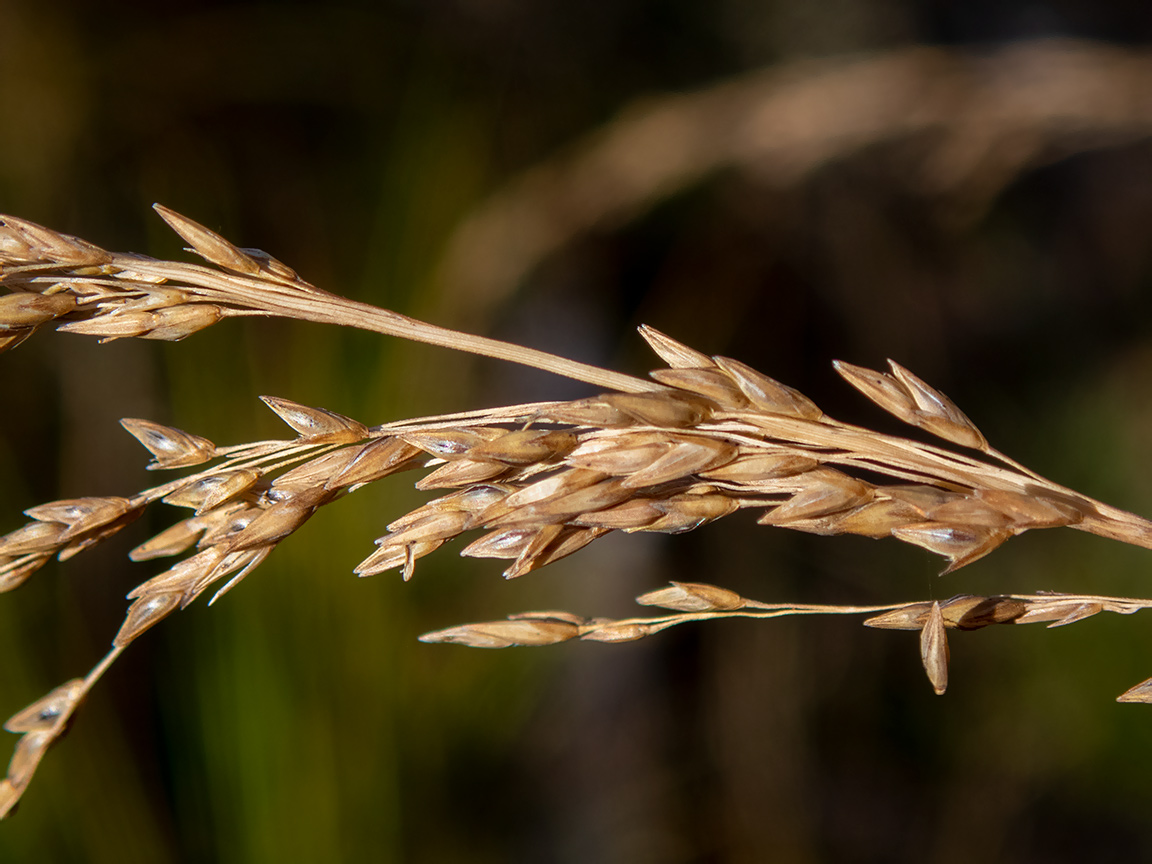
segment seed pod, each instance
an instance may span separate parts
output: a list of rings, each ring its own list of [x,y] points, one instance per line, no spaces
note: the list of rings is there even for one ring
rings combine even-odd
[[[229,546],[230,551],[241,551],[262,546],[271,546],[288,536],[304,524],[324,501],[316,495],[301,494],[280,501],[263,510],[245,527],[233,537]]]
[[[428,643],[450,643],[482,648],[500,648],[516,646],[539,646],[563,642],[579,636],[579,626],[569,621],[550,618],[518,618],[513,620],[479,623],[462,625],[424,634],[419,637],[420,641]]]
[[[1048,622],[1048,628],[1063,626],[1094,616],[1104,610],[1100,603],[1086,602],[1079,600],[1061,600],[1057,595],[1050,600],[1029,601],[1023,614],[1017,617],[1014,623],[1021,624],[1039,622]]]
[[[76,305],[76,299],[73,294],[66,292],[51,294],[29,293],[20,292],[0,297],[0,333],[26,330],[55,319],[72,311]]]
[[[200,464],[215,457],[215,445],[207,439],[181,430],[142,419],[125,418],[120,421],[122,426],[153,454],[155,460],[146,467],[150,470],[185,467]]]
[[[5,562],[0,565],[0,592],[10,591],[22,584],[35,572],[43,567],[51,557],[51,553],[46,553],[17,563],[13,561]]]
[[[33,521],[10,533],[0,537],[0,556],[13,557],[29,554],[45,553],[52,554],[59,546],[63,535],[68,527],[62,523]]]
[[[580,636],[582,640],[605,642],[610,643],[634,641],[652,634],[655,630],[649,625],[637,622],[619,622],[611,621],[600,623],[599,619],[594,619]]]
[[[576,446],[578,438],[574,433],[560,430],[516,430],[472,448],[468,453],[469,458],[477,460],[492,460],[512,466],[532,465],[548,461],[566,455]]]
[[[536,534],[534,529],[523,528],[491,531],[471,543],[459,552],[462,557],[508,559],[516,559]]]
[[[132,501],[119,497],[87,497],[89,498],[71,499],[50,502],[27,509],[24,513],[37,521],[62,523],[68,526],[68,530],[61,535],[59,540],[63,540],[121,518],[133,508]]]
[[[710,417],[712,406],[708,401],[689,394],[668,391],[653,393],[614,393],[601,396],[601,400],[642,424],[661,427],[682,428],[694,426]]]
[[[735,410],[746,408],[751,404],[729,375],[717,369],[711,368],[694,368],[692,369],[662,369],[654,370],[649,373],[652,378],[665,386],[690,392],[706,398],[723,408]]]
[[[50,731],[35,731],[25,733],[18,742],[8,768],[7,780],[18,790],[24,790],[47,750],[55,740],[57,736]]]
[[[734,459],[739,451],[735,446],[726,442],[705,438],[673,438],[671,448],[648,465],[629,475],[623,482],[625,488],[634,489],[658,485],[726,464]]]
[[[1011,530],[948,524],[944,523],[925,522],[894,529],[891,534],[898,539],[921,547],[949,559],[949,565],[940,575],[947,574],[975,561],[991,552],[1011,536]]]
[[[443,541],[457,536],[469,527],[472,518],[470,514],[460,511],[447,511],[431,514],[416,522],[408,524],[396,532],[380,537],[377,542],[381,547],[390,546],[401,546],[414,542]]]
[[[56,327],[57,331],[102,337],[101,341],[106,342],[121,338],[139,337],[149,332],[155,325],[155,312],[140,310],[142,311],[113,311],[95,315],[89,318],[65,323]]]
[[[550,525],[539,530],[528,543],[517,559],[503,574],[505,579],[513,579],[554,562],[574,553],[605,533],[607,529],[597,528],[579,528]]]
[[[505,434],[505,430],[485,427],[472,427],[468,428],[449,428],[425,431],[400,433],[399,437],[428,454],[445,459],[459,458],[468,454],[471,449],[498,438]]]
[[[734,359],[717,356],[713,358],[718,366],[730,377],[753,406],[768,413],[814,420],[822,419],[823,412],[805,396],[794,389],[783,384]]]
[[[673,369],[708,368],[714,366],[712,359],[707,355],[683,344],[650,326],[641,324],[638,328],[639,333],[645,340],[653,351]]]
[[[743,456],[727,464],[700,472],[700,476],[709,480],[746,485],[754,485],[760,481],[795,476],[815,469],[820,464],[816,458],[798,453],[778,452],[780,453],[761,453]]]
[[[260,479],[261,474],[257,469],[242,468],[209,475],[187,484],[163,498],[164,503],[174,506],[194,508],[198,515],[213,509],[251,488]]]
[[[422,450],[398,438],[389,437],[375,440],[362,446],[358,453],[350,460],[344,469],[325,484],[325,489],[330,490],[346,487],[357,487],[419,464],[413,458],[422,455]]]
[[[130,606],[124,622],[113,641],[113,645],[117,647],[125,646],[180,606],[183,592],[171,591],[140,596]]]
[[[955,498],[930,509],[927,515],[932,521],[977,527],[992,528],[1003,528],[1009,525],[1011,520],[1007,515],[976,497],[964,497]]]
[[[498,518],[488,518],[485,513],[485,526],[493,528],[500,527],[511,527],[526,523],[563,522],[575,516],[611,507],[629,499],[633,493],[620,478],[613,478],[564,494],[555,496],[542,501],[518,507]]]
[[[564,461],[572,466],[618,476],[628,475],[644,469],[669,451],[673,446],[666,434],[654,432],[624,432],[624,433],[601,436],[586,439],[577,448],[567,455]]]
[[[1131,688],[1119,696],[1115,701],[1125,703],[1152,703],[1152,677]]]
[[[947,688],[948,678],[949,649],[943,617],[939,602],[934,602],[929,612],[921,634],[920,646],[922,662],[936,695],[943,695]]]
[[[830,517],[831,533],[860,535],[878,539],[890,536],[893,529],[918,523],[923,520],[923,514],[912,506],[904,502],[891,499],[882,499],[873,501],[849,511]]]
[[[925,517],[936,508],[948,502],[956,500],[962,496],[958,493],[923,484],[884,486],[880,491],[885,497],[906,503],[918,510]]]
[[[140,598],[176,592],[181,595],[181,609],[195,596],[195,587],[217,568],[227,556],[221,547],[210,547],[172,565],[173,566],[136,587],[126,595],[126,599],[134,600]]]
[[[497,478],[508,470],[508,466],[500,462],[478,461],[471,458],[461,458],[445,463],[416,483],[415,487],[420,490],[427,490],[445,488],[454,488]]]
[[[197,303],[197,304],[180,305],[159,309],[152,313],[151,326],[148,331],[140,334],[141,338],[152,340],[173,342],[181,340],[220,321],[225,315],[222,307],[210,304]]]
[[[84,679],[77,678],[60,686],[11,717],[4,725],[4,729],[13,733],[21,733],[50,730],[65,722],[74,711],[86,689]]]
[[[517,489],[495,505],[495,512],[504,512],[566,495],[608,479],[606,473],[577,468],[572,468],[555,473]],[[485,523],[491,521],[492,517],[487,511],[483,516]]]
[[[367,427],[355,420],[325,409],[306,406],[280,397],[260,396],[261,400],[288,425],[303,438],[329,440],[342,443],[352,443],[368,436]]]
[[[354,568],[354,572],[360,576],[367,576],[402,566],[402,576],[405,582],[412,578],[415,560],[434,551],[446,541],[440,540],[414,542],[401,546],[383,545]]]
[[[0,215],[0,263],[19,265],[46,262],[67,266],[86,266],[103,264],[112,260],[112,256],[104,250],[79,238],[53,231],[30,221],[7,215]]]
[[[959,445],[981,450],[987,450],[988,444],[984,436],[971,421],[947,396],[930,386],[906,369],[890,359],[889,364],[895,377],[906,389],[911,396],[918,411],[917,426]]]
[[[646,593],[636,598],[637,602],[643,605],[656,606],[676,611],[695,612],[729,611],[743,608],[747,601],[735,592],[705,583],[673,582],[669,587]]]
[[[915,425],[917,406],[911,394],[905,386],[887,374],[838,360],[834,360],[832,365],[837,373],[874,403],[905,422]]]
[[[632,498],[617,506],[589,513],[581,514],[569,520],[571,524],[589,527],[597,527],[629,531],[636,530],[643,530],[657,521],[667,517],[666,512],[656,506],[656,501],[639,498]]]
[[[690,493],[653,501],[654,507],[663,512],[663,516],[639,530],[673,534],[685,533],[734,512],[738,509],[738,503],[723,495],[713,494],[694,494]]]
[[[1084,519],[1084,512],[1070,504],[1044,497],[1042,493],[1029,495],[1005,490],[979,489],[975,491],[978,498],[1005,515],[1016,525],[1022,528],[1045,528],[1077,524]]]
[[[634,424],[634,420],[629,414],[602,399],[592,398],[572,401],[551,406],[540,412],[540,419],[551,422],[596,428],[624,427]]]
[[[204,532],[197,545],[203,548],[220,544],[227,544],[242,531],[264,511],[260,508],[244,502],[232,502],[198,517],[204,520]]]
[[[823,468],[802,475],[805,484],[794,496],[765,514],[758,520],[759,524],[787,526],[793,520],[810,519],[850,509],[867,502],[873,494],[873,487],[833,469]]]
[[[329,481],[341,473],[360,452],[360,448],[353,446],[343,448],[317,456],[276,477],[272,482],[272,488],[281,493],[296,494],[318,488],[326,488]]]
[[[193,251],[199,254],[210,263],[227,270],[246,275],[254,275],[260,272],[261,268],[258,262],[226,239],[196,222],[160,204],[154,204],[153,208],[176,233],[189,243]]]

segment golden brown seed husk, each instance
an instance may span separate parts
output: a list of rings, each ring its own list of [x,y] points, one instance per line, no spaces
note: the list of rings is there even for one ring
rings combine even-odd
[[[873,487],[833,469],[821,468],[803,475],[805,485],[792,497],[758,519],[759,524],[774,525],[786,525],[793,520],[810,519],[844,511],[865,504],[873,496]]]
[[[703,437],[692,439],[681,438],[673,440],[673,447],[649,464],[624,479],[624,487],[634,489],[658,485],[726,464],[734,459],[739,451],[735,446],[723,441]]]
[[[242,468],[211,474],[191,482],[171,493],[161,500],[170,505],[195,509],[199,515],[213,509],[248,490],[260,479],[262,473],[255,469]]]
[[[819,463],[817,459],[811,456],[790,452],[766,452],[742,456],[727,464],[699,472],[701,477],[720,482],[755,485],[758,481],[790,477],[810,471],[818,467]]]
[[[590,527],[599,527],[629,531],[638,529],[643,530],[666,515],[664,511],[657,507],[655,501],[639,498],[632,498],[614,507],[579,515],[570,520],[572,524]]]
[[[220,321],[225,315],[222,307],[210,304],[189,304],[160,309],[152,313],[150,320],[150,328],[145,332],[140,334],[140,338],[162,341],[179,341]]]
[[[359,448],[352,446],[325,453],[307,461],[275,478],[272,482],[273,489],[282,492],[296,494],[312,489],[325,487],[332,478],[340,474],[359,453]]]
[[[76,678],[60,686],[11,717],[4,725],[4,729],[13,733],[22,733],[38,731],[47,731],[66,721],[76,708],[85,688],[84,679]]]
[[[905,542],[912,543],[949,559],[950,564],[941,574],[950,573],[985,556],[1010,537],[1013,533],[1010,529],[925,522],[892,529],[892,535]]]
[[[654,606],[685,612],[730,611],[742,608],[748,603],[741,595],[723,588],[702,583],[680,582],[672,582],[670,586],[646,593],[636,598],[637,602],[643,605]]]
[[[360,422],[328,410],[304,405],[283,398],[270,396],[260,396],[261,400],[288,425],[302,437],[306,439],[337,443],[354,443],[368,436],[368,429]]]
[[[68,528],[64,523],[32,521],[0,538],[0,556],[13,557],[29,554],[52,553],[60,546],[62,536]]]
[[[654,370],[649,373],[654,380],[666,386],[694,393],[715,403],[722,408],[733,410],[747,408],[751,403],[728,374],[713,368],[695,368],[691,369],[662,369]]]
[[[662,516],[640,530],[672,534],[685,533],[736,511],[739,505],[726,496],[717,494],[701,494],[687,493],[653,501],[654,507],[663,512]]]
[[[153,204],[154,209],[176,233],[189,243],[193,250],[209,262],[227,270],[246,275],[254,275],[262,271],[259,263],[249,255],[224,238],[196,222],[159,204]]]
[[[553,618],[524,618],[520,617],[512,620],[467,624],[425,634],[419,637],[421,641],[449,643],[482,648],[500,648],[516,646],[541,646],[566,641],[579,636],[579,626],[569,621]]]
[[[814,420],[818,420],[823,417],[823,412],[808,398],[794,389],[783,384],[732,358],[717,356],[713,360],[729,376],[754,407],[768,413]]]
[[[639,622],[612,622],[600,623],[600,619],[593,619],[588,629],[581,633],[582,640],[612,643],[634,641],[652,634],[653,630],[650,626]]]
[[[182,591],[168,591],[141,595],[133,602],[119,631],[113,641],[113,646],[122,647],[128,644],[180,606],[183,595]]]
[[[878,539],[890,536],[893,529],[920,522],[923,518],[923,514],[910,504],[892,499],[878,499],[845,513],[829,517],[832,533],[844,533],[865,536]]]
[[[509,469],[505,463],[490,461],[480,461],[469,458],[461,458],[445,463],[416,483],[416,489],[427,490],[445,488],[453,488],[474,483],[479,483],[499,477]]]
[[[655,353],[673,369],[709,368],[715,365],[709,356],[683,344],[650,326],[641,324],[638,331]]]
[[[415,560],[436,550],[446,541],[442,540],[414,542],[401,547],[393,546],[381,546],[353,569],[358,576],[367,576],[399,567],[403,567],[402,576],[406,582],[412,577],[412,565]]]
[[[278,502],[263,510],[246,526],[232,538],[230,545],[231,551],[239,551],[274,544],[295,531],[310,518],[323,501],[320,496],[303,493]]]
[[[485,534],[465,547],[459,554],[463,557],[509,559],[516,559],[536,534],[536,529],[524,528],[495,530]]]
[[[585,440],[574,450],[567,455],[564,461],[572,466],[619,476],[627,475],[644,469],[669,451],[673,445],[666,433],[643,431],[593,437]]]
[[[18,564],[14,562],[6,563],[0,568],[0,592],[5,592],[14,589],[25,582],[34,573],[45,565],[51,557],[51,552],[31,557]]]
[[[1085,518],[1083,511],[1067,503],[1047,498],[1040,494],[1026,494],[1004,490],[979,489],[975,492],[978,498],[1005,515],[1016,525],[1028,528],[1046,528],[1077,524]]]
[[[939,602],[934,602],[929,612],[921,634],[921,658],[926,672],[936,694],[943,695],[948,684],[949,649],[944,621]]]
[[[69,527],[57,538],[60,543],[85,532],[120,519],[136,507],[130,500],[119,497],[89,497],[54,501],[24,510],[24,514],[38,521],[63,523]]]
[[[138,418],[125,418],[120,421],[122,426],[139,441],[154,457],[154,461],[146,467],[150,470],[186,467],[203,463],[215,456],[215,445],[207,439],[178,429]]]
[[[606,394],[600,397],[602,401],[640,423],[659,427],[680,428],[695,426],[710,416],[713,406],[709,401],[693,395],[671,391],[656,393],[620,393]]]
[[[331,490],[344,487],[358,486],[375,481],[398,471],[417,466],[422,463],[423,451],[402,439],[389,437],[378,439],[364,445],[347,464],[344,469],[325,484],[325,488]]]
[[[472,448],[468,453],[469,458],[477,460],[492,460],[513,466],[532,465],[564,456],[576,446],[578,439],[574,433],[561,430],[516,430]]]
[[[468,454],[471,449],[498,438],[505,434],[505,430],[496,428],[472,427],[459,429],[450,428],[434,430],[402,433],[398,436],[410,444],[431,455],[446,459],[460,458]]]
[[[75,297],[69,293],[61,293],[49,295],[23,292],[0,296],[0,332],[20,331],[29,329],[52,320],[73,310],[76,304]]]
[[[495,518],[486,511],[483,515],[483,525],[489,528],[505,528],[552,522],[559,523],[579,515],[611,507],[629,499],[634,493],[628,489],[621,478],[609,478],[585,487],[510,509]]]
[[[1152,703],[1152,677],[1122,693],[1116,700],[1117,702],[1128,703]]]

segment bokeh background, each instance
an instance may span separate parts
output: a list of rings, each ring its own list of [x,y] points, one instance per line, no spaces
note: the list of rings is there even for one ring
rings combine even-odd
[[[119,250],[183,254],[148,205],[159,200],[246,246],[265,248],[326,289],[450,326],[484,332],[637,374],[657,365],[632,328],[645,321],[704,351],[737,357],[802,390],[835,417],[895,432],[899,427],[835,378],[831,358],[875,366],[892,357],[952,395],[997,446],[1054,480],[1134,511],[1152,514],[1152,56],[1152,7],[1145,2],[834,0],[659,2],[88,3],[0,0],[0,208]],[[997,628],[952,636],[952,687],[936,699],[920,670],[916,634],[869,631],[850,618],[715,623],[623,645],[580,644],[491,652],[417,643],[422,631],[540,607],[624,618],[635,595],[674,579],[716,582],[762,600],[867,603],[1042,589],[1148,595],[1149,553],[1069,531],[1033,532],[943,581],[936,558],[892,542],[794,535],[736,516],[684,537],[610,537],[531,577],[505,583],[498,562],[459,560],[449,547],[422,561],[415,581],[350,574],[387,523],[420,499],[401,476],[326,508],[219,605],[191,607],[140,639],[102,682],[0,833],[0,861],[109,862],[765,862],[1136,861],[1148,855],[1152,708],[1114,704],[1114,696],[1152,674],[1149,621],[1102,616],[1065,629]],[[371,422],[591,392],[570,382],[366,334],[286,321],[231,321],[172,346],[43,333],[0,360],[0,531],[19,526],[21,509],[58,497],[128,493],[156,481],[117,418],[150,417],[231,444],[285,432],[255,396],[274,393]],[[0,603],[0,713],[11,713],[94,664],[119,626],[128,589],[156,571],[126,562],[126,551],[173,517],[160,512],[64,567],[53,565]]]

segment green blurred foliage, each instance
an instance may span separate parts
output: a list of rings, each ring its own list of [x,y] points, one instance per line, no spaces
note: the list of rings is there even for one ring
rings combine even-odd
[[[858,603],[1040,589],[1146,594],[1147,553],[1071,532],[1035,532],[943,582],[928,555],[889,543],[789,535],[735,517],[684,538],[611,537],[529,579],[504,584],[493,561],[459,561],[447,549],[423,561],[414,583],[350,575],[388,521],[421,499],[401,477],[323,511],[217,606],[195,605],[139,640],[94,693],[67,741],[50,753],[17,816],[0,827],[0,861],[118,862],[471,861],[1023,861],[1138,860],[1145,842],[1152,718],[1112,697],[1152,673],[1145,621],[1101,617],[1066,629],[1006,628],[954,635],[952,689],[936,700],[921,673],[914,634],[868,631],[845,619],[713,624],[628,645],[485,652],[416,643],[424,630],[539,607],[624,617],[632,596],[674,578],[716,582],[761,599]],[[242,244],[267,249],[322,287],[416,316],[452,307],[432,278],[450,233],[490,192],[606,121],[634,98],[701,86],[790,57],[1059,33],[1140,41],[1152,36],[1152,15],[1138,5],[849,3],[373,3],[121,4],[101,11],[71,2],[6,0],[0,37],[0,208],[117,249],[183,254],[148,205],[159,200]],[[832,357],[874,365],[891,355],[953,396],[998,446],[1053,479],[1137,512],[1152,512],[1147,391],[1152,371],[1152,271],[1146,234],[1152,212],[1152,145],[1074,156],[1020,177],[975,221],[958,227],[896,181],[900,159],[870,152],[824,168],[798,188],[771,188],[730,173],[680,193],[639,219],[580,239],[539,269],[492,318],[495,334],[636,372],[654,365],[630,330],[644,320],[704,350],[736,356],[804,390],[836,417],[892,428],[833,378]],[[57,497],[128,493],[149,483],[143,452],[115,424],[120,416],[148,416],[230,444],[284,433],[255,396],[276,394],[371,422],[586,391],[568,384],[373,336],[283,321],[230,321],[179,345],[112,344],[44,332],[0,361],[0,499],[9,531],[23,508]],[[0,709],[12,712],[95,663],[120,623],[124,593],[146,576],[123,555],[166,518],[160,513],[64,567],[53,565],[0,604]]]

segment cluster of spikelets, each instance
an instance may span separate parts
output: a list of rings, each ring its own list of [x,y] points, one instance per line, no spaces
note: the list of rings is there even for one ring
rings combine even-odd
[[[838,373],[875,403],[917,428],[977,453],[976,457],[834,421],[803,395],[733,359],[700,353],[647,326],[640,333],[666,365],[643,380],[490,340],[438,328],[322,292],[263,252],[241,249],[186,218],[159,207],[161,214],[212,267],[115,253],[19,219],[0,217],[0,283],[12,292],[0,298],[0,350],[14,346],[43,326],[110,339],[130,337],[177,340],[222,319],[239,315],[282,316],[354,326],[526,363],[613,390],[590,399],[522,405],[368,426],[339,414],[268,396],[263,399],[296,434],[294,439],[218,447],[206,438],[145,420],[121,421],[155,458],[148,468],[198,470],[130,497],[93,497],[52,502],[25,510],[30,522],[0,538],[0,590],[14,589],[55,556],[61,562],[116,533],[158,501],[193,513],[131,551],[132,561],[184,556],[128,594],[131,604],[109,654],[84,678],[67,683],[10,719],[4,728],[23,735],[0,788],[0,816],[14,807],[46,749],[63,734],[79,702],[118,654],[144,631],[214,586],[213,602],[244,578],[321,507],[393,473],[424,469],[416,488],[447,491],[392,523],[355,572],[365,576],[396,568],[411,579],[418,559],[459,536],[476,532],[461,555],[509,560],[504,576],[512,579],[559,560],[611,531],[683,533],[744,508],[757,511],[760,523],[816,533],[892,537],[940,554],[951,572],[989,553],[1008,538],[1031,529],[1067,526],[1152,548],[1152,524],[1047,481],[1000,454],[948,398],[894,362],[888,374],[837,362]],[[1130,614],[1152,601],[1071,595],[960,596],[946,602],[865,607],[764,604],[715,586],[677,583],[638,599],[671,612],[660,617],[613,620],[542,611],[425,634],[421,639],[483,647],[551,644],[574,639],[627,642],[691,620],[807,614],[874,614],[867,625],[920,631],[923,663],[936,693],[947,687],[947,628],[973,629],[995,623],[1069,623],[1104,610]],[[1152,702],[1152,683],[1143,682],[1120,699]]]

